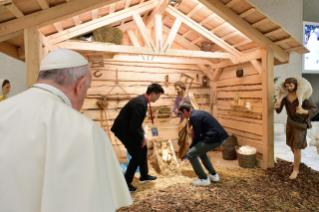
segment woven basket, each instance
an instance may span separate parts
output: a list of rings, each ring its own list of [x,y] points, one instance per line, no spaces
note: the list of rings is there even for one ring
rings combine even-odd
[[[237,146],[235,147],[238,161],[239,166],[243,168],[253,168],[255,167],[256,159],[257,152],[254,154],[248,155],[239,153],[238,151],[239,147]]]

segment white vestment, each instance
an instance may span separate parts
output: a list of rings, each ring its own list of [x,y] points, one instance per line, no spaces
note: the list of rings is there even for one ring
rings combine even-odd
[[[72,108],[68,99],[62,92],[49,86],[39,84],[20,94],[0,103],[0,212],[99,212],[114,211],[118,208],[132,204],[132,200],[117,158],[107,135],[96,123]]]

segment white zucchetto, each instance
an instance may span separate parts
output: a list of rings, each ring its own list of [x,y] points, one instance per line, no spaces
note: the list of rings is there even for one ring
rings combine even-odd
[[[56,69],[72,68],[77,67],[83,66],[88,64],[88,62],[83,56],[78,53],[71,50],[65,49],[56,49],[45,56],[41,63],[40,67],[40,71],[44,71]]]

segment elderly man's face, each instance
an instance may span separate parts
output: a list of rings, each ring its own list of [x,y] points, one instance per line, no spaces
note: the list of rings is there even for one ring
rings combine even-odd
[[[294,83],[286,83],[285,86],[287,90],[289,93],[293,93],[296,89],[296,87]]]

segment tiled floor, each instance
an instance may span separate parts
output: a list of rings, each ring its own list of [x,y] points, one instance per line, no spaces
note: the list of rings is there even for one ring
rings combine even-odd
[[[275,122],[274,133],[274,143],[275,149],[274,148],[275,156],[276,157],[289,161],[293,162],[293,154],[290,149],[290,147],[286,145],[286,141],[285,140],[286,138],[284,130],[284,125],[282,124],[276,124]],[[302,155],[301,162],[302,162],[313,169],[319,171],[319,155],[318,155],[316,147],[310,146],[309,147],[309,143],[311,139],[310,137],[307,137],[307,141],[308,145],[305,149],[302,150]]]

